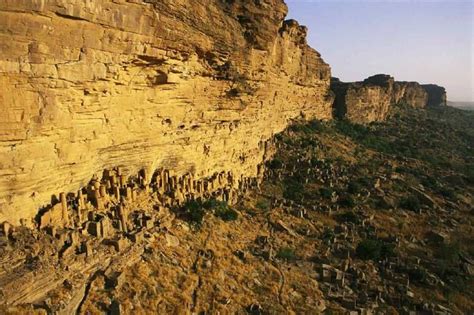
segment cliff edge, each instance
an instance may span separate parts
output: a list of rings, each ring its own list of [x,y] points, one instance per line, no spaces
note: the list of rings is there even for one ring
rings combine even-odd
[[[54,196],[61,192],[75,192],[104,170],[119,167],[127,174],[135,174],[141,169],[151,174],[159,169],[167,169],[173,175],[191,174],[197,178],[206,178],[222,172],[232,172],[231,185],[238,185],[245,178],[258,177],[258,167],[266,153],[265,143],[274,134],[283,130],[292,119],[299,117],[331,119],[330,69],[317,52],[306,45],[306,29],[294,21],[284,21],[288,9],[282,0],[246,1],[194,0],[166,1],[134,0],[78,2],[70,0],[8,0],[0,2],[0,107],[0,221],[18,222],[23,218],[28,225],[41,206],[57,200]]]
[[[335,93],[334,110],[334,116],[338,118],[344,118],[357,123],[367,123],[385,120],[389,112],[390,105],[400,103],[404,103],[416,108],[421,108],[439,106],[446,106],[446,92],[444,88],[434,84],[422,85],[416,82],[412,82],[396,81],[392,76],[384,74],[377,74],[366,79],[360,82],[341,82],[338,78],[333,78],[331,84],[331,90]]]

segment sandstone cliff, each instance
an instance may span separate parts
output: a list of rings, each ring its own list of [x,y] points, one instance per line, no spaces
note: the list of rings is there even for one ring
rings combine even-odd
[[[400,103],[405,103],[411,106],[421,108],[429,106],[433,106],[446,105],[446,94],[445,89],[436,85],[421,85],[416,82],[406,82],[396,81],[390,75],[379,74],[370,77],[361,82],[357,82],[345,83],[336,78],[332,78],[331,89],[336,95],[334,103],[334,113],[337,118],[346,118],[357,123],[365,123],[384,120],[389,112],[390,105]]]
[[[5,0],[0,3],[0,222],[6,220],[17,224],[22,217],[30,220],[41,206],[51,202],[51,196],[60,192],[74,192],[88,183],[94,174],[119,166],[131,175],[144,168],[149,172],[165,168],[177,175],[189,173],[201,178],[222,172],[232,172],[234,178],[255,177],[266,152],[265,142],[275,133],[284,129],[290,120],[299,117],[330,119],[332,99],[328,95],[330,80],[330,69],[317,52],[306,45],[306,29],[293,21],[283,22],[288,9],[282,0],[245,1],[195,0],[119,0],[115,1],[101,0],[81,2],[70,0]]]

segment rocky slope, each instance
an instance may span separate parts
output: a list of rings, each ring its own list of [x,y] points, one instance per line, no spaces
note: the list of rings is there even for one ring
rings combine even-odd
[[[421,107],[446,105],[446,92],[444,88],[436,85],[421,85],[416,82],[406,82],[396,81],[390,75],[379,74],[370,77],[361,82],[354,82],[348,83],[342,82],[336,78],[332,79],[331,89],[336,95],[334,106],[335,116],[339,118],[346,118],[351,121],[358,123],[365,123],[385,120],[389,112],[390,105],[400,103],[404,103],[416,107]]]
[[[77,228],[59,228],[32,229],[0,225],[0,314],[333,314],[470,314],[474,308],[474,152],[471,148],[474,138],[474,113],[443,107],[424,109],[392,105],[388,120],[366,126],[353,124],[345,120],[297,122],[275,137],[276,152],[268,164],[260,187],[249,188],[233,207],[217,200],[187,202],[178,207],[164,207],[153,186],[153,191],[139,190],[133,201],[114,206],[114,197],[110,197],[107,209],[92,211],[85,218],[92,234]],[[117,211],[123,224],[117,230]],[[111,220],[114,228],[106,228]]]
[[[266,151],[265,142],[275,133],[284,129],[290,120],[299,117],[327,119],[331,117],[331,98],[328,94],[330,79],[330,69],[317,52],[306,45],[306,29],[293,21],[283,22],[287,9],[282,0],[247,1],[166,0],[162,1],[120,0],[116,1],[100,0],[81,3],[71,0],[7,0],[0,3],[0,151],[0,222],[7,220],[16,225],[22,218],[29,225],[38,208],[55,200],[52,196],[62,191],[73,192],[87,184],[93,175],[120,165],[126,174],[135,174],[142,168],[150,174],[158,168],[169,169],[175,175],[193,174],[197,178],[209,177],[217,173],[232,171],[237,186],[241,178],[258,176],[257,165],[263,161]]]

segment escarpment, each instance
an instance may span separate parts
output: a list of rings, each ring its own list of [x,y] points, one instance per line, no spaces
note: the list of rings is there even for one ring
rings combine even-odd
[[[436,106],[447,106],[447,100],[446,91],[444,87],[436,85],[437,84],[427,84],[421,86],[427,91],[428,95],[427,106],[431,107]]]
[[[351,121],[358,123],[365,123],[384,120],[387,116],[391,105],[399,103],[404,103],[413,107],[422,108],[430,106],[435,106],[446,105],[446,92],[444,88],[436,85],[421,85],[416,82],[408,82],[396,81],[390,75],[379,74],[370,77],[361,82],[353,82],[349,83],[343,82],[336,78],[332,78],[331,89],[335,93],[334,110],[334,115],[339,118],[346,118]]]
[[[246,179],[258,177],[258,166],[268,152],[265,143],[274,134],[283,130],[292,119],[301,117],[331,119],[330,69],[317,52],[306,45],[306,29],[293,21],[283,22],[288,9],[282,0],[248,1],[191,0],[171,1],[116,1],[100,0],[85,2],[69,0],[7,0],[0,3],[0,144],[0,220],[16,224],[23,218],[28,224],[41,207],[52,202],[52,196],[64,192],[76,192],[105,170],[120,167],[125,174],[133,175],[144,169],[149,175],[159,169],[169,170],[169,177],[184,178],[192,175],[195,180],[231,172],[233,180],[228,185],[241,185]]]

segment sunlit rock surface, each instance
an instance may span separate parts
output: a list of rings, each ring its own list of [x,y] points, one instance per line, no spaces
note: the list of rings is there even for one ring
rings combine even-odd
[[[232,171],[235,178],[257,176],[257,167],[265,155],[265,141],[286,127],[289,121],[297,117],[331,119],[330,69],[317,52],[306,45],[306,29],[293,21],[283,22],[288,9],[282,0],[251,1],[185,0],[176,1],[104,0],[81,2],[70,0],[8,0],[0,2],[0,221],[19,222],[23,217],[28,225],[40,207],[51,202],[52,195],[62,192],[74,192],[88,183],[93,175],[120,165],[126,173],[135,174],[142,168],[151,172],[164,167],[179,175],[190,173],[198,178],[225,171]]]
[[[339,118],[346,118],[351,121],[358,123],[369,123],[375,121],[380,121],[386,119],[391,104],[404,103],[416,108],[423,108],[429,106],[435,106],[446,105],[446,92],[444,88],[436,85],[421,85],[416,82],[410,82],[396,81],[389,75],[379,74],[370,77],[361,82],[341,82],[338,78],[333,78],[331,88],[335,94],[334,111],[335,116]]]

